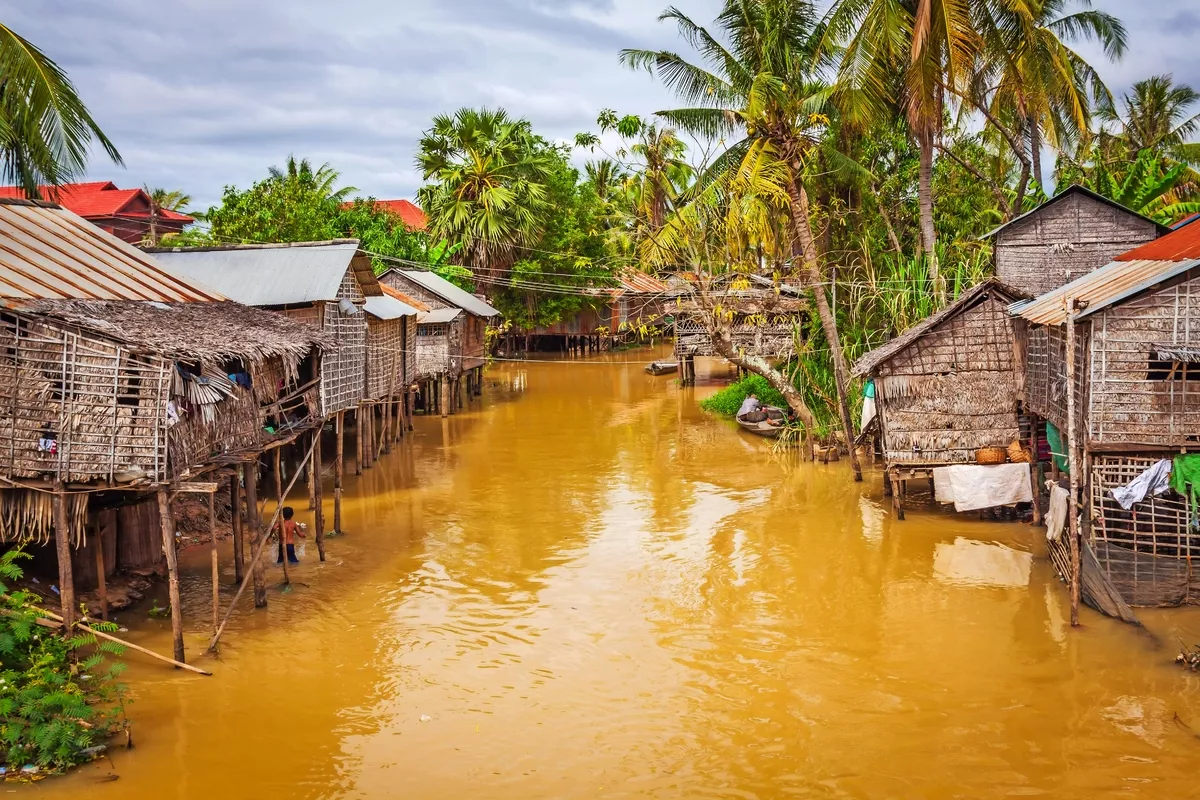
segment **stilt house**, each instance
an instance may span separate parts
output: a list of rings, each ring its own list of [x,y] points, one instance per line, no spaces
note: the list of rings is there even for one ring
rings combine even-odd
[[[282,313],[325,333],[331,343],[321,361],[319,374],[304,376],[319,386],[320,416],[326,418],[358,407],[367,397],[367,355],[368,321],[363,309],[367,298],[383,296],[367,254],[359,249],[357,239],[321,242],[166,249],[149,249],[156,259],[175,271],[211,287],[239,303]]]
[[[360,454],[356,468],[374,459],[377,448],[387,452],[407,425],[407,418],[411,411],[409,402],[414,366],[417,310],[395,296],[395,291],[381,285],[383,294],[366,298],[365,307],[368,323],[367,371],[366,404],[372,407],[370,416],[357,419],[359,425],[366,424],[369,440],[375,447],[368,446],[365,453]],[[379,423],[379,432],[375,432],[376,416]]]
[[[931,480],[935,467],[976,462],[976,452],[986,447],[1007,447],[1021,436],[1020,390],[1013,327],[1008,307],[1023,295],[993,278],[963,293],[957,300],[880,347],[862,356],[853,367],[854,376],[873,382],[876,411],[885,466],[885,478],[899,514],[903,513],[902,501],[909,480]]]
[[[0,394],[0,542],[54,543],[64,617],[74,614],[75,567],[102,587],[113,569],[155,567],[165,551],[169,568],[174,565],[174,533],[169,521],[148,528],[145,516],[128,512],[150,491],[169,508],[166,489],[262,452],[303,422],[302,364],[317,365],[324,335],[304,325],[230,302],[214,290],[171,271],[132,246],[52,204],[11,200],[0,203]],[[172,569],[172,627],[179,622],[178,583]],[[176,650],[182,654],[182,633],[177,629]]]
[[[1084,187],[1072,185],[1034,209],[998,227],[983,237],[992,241],[995,257],[995,276],[1007,285],[1031,297],[1051,291],[1108,263],[1118,255],[1169,232],[1168,228]]]
[[[806,318],[808,306],[802,289],[786,284],[778,284],[766,276],[729,274],[702,281],[693,275],[685,275],[674,279],[663,306],[664,313],[672,316],[675,340],[674,355],[682,364],[682,379],[686,382],[694,380],[694,358],[719,356],[709,333],[715,325],[729,331],[734,348],[748,354],[774,360],[785,360],[794,356],[796,337]]]
[[[1175,490],[1147,497],[1126,510],[1112,494],[1162,459],[1176,459],[1174,468],[1186,467],[1189,454],[1200,453],[1200,226],[1191,225],[1123,254],[1108,265],[1040,297],[1012,307],[1026,331],[1026,404],[1029,410],[1058,428],[1070,450],[1068,404],[1076,408],[1074,450],[1082,466],[1080,483],[1085,487],[1083,541],[1090,546],[1113,587],[1133,606],[1161,606],[1200,602],[1200,580],[1192,563],[1200,553],[1200,517],[1193,502]],[[1062,574],[1072,572],[1064,544],[1050,549]],[[1074,352],[1068,352],[1068,326],[1073,326]],[[1068,371],[1075,372],[1074,386],[1068,385]]]
[[[617,278],[617,287],[596,289],[597,301],[552,325],[511,333],[506,340],[506,349],[511,350],[514,343],[519,344],[524,350],[569,352],[578,354],[612,348],[620,341],[638,338],[652,338],[670,335],[668,299],[669,286],[656,278],[637,271],[627,271]]]
[[[392,268],[379,275],[379,281],[427,306],[429,310],[418,317],[417,344],[418,361],[417,372],[428,377],[430,384],[437,384],[443,410],[450,411],[458,401],[446,402],[445,397],[458,398],[461,378],[467,376],[469,395],[478,394],[482,383],[482,372],[486,355],[486,328],[500,318],[500,312],[485,301],[465,291],[430,271],[402,270]]]

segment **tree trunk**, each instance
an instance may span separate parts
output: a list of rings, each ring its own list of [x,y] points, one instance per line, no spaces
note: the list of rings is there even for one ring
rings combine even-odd
[[[945,288],[942,281],[937,257],[932,190],[933,159],[934,147],[932,132],[917,133],[919,153],[919,181],[918,185],[919,211],[922,245],[928,257],[930,281],[939,306],[945,304]]]
[[[1041,139],[1039,122],[1035,119],[1029,121],[1030,129],[1030,136],[1031,158],[1033,178],[1040,189],[1044,190],[1041,156],[1042,143]]]
[[[855,439],[848,398],[849,372],[840,340],[835,317],[822,284],[821,273],[812,235],[808,202],[805,190],[797,179],[787,184],[791,201],[791,216],[796,243],[799,247],[803,264],[802,275],[814,295],[818,313],[826,339],[831,351],[831,360],[833,364],[838,404],[847,448],[856,481],[862,481],[862,470],[854,445]]]

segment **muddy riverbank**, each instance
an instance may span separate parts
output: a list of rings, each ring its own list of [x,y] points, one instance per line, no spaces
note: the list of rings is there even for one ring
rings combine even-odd
[[[415,437],[360,478],[347,478],[346,537],[331,539],[325,565],[311,551],[284,594],[274,567],[269,609],[235,615],[218,659],[200,659],[216,676],[191,676],[129,658],[136,749],[33,787],[10,787],[27,797],[328,798],[841,797],[1184,797],[1193,794],[1200,744],[1175,718],[1200,728],[1200,677],[1172,666],[1178,638],[1200,642],[1200,614],[1190,610],[1141,612],[1153,637],[1085,611],[1083,631],[1068,629],[1066,596],[1047,561],[1036,529],[913,508],[904,523],[890,519],[876,474],[854,485],[846,464],[814,465],[775,455],[767,444],[699,411],[695,402],[714,387],[683,388],[641,372],[651,355],[620,353],[583,363],[501,364],[489,370],[484,400],[453,419],[417,418]],[[202,651],[208,627],[207,553],[187,554],[183,587],[189,654]],[[137,642],[169,653],[169,623],[128,612],[120,619]],[[221,561],[232,581],[227,542]]]

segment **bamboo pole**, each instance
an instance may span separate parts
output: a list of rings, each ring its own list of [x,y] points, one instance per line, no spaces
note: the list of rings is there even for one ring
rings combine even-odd
[[[1040,500],[1042,488],[1037,482],[1038,470],[1038,415],[1030,414],[1031,433],[1030,438],[1030,465],[1033,500],[1033,524],[1038,525],[1042,524],[1042,514]]]
[[[439,393],[439,409],[442,417],[448,416],[451,412],[450,407],[452,403],[450,396],[449,381],[449,377],[447,373],[443,373],[440,377],[438,395]]]
[[[209,643],[208,650],[212,652],[216,645],[236,607],[239,600],[247,585],[247,581],[243,579],[224,617]],[[263,552],[265,540],[259,542],[257,547],[252,551],[251,564],[252,569],[258,562]],[[306,461],[310,456],[317,456],[319,448],[319,428],[314,434],[313,442],[308,453],[305,457]],[[290,492],[300,474],[298,469],[290,481],[284,494]],[[272,528],[281,514],[282,508],[277,508],[271,522]]]
[[[324,531],[325,521],[323,503],[323,488],[321,480],[321,466],[322,460],[321,449],[321,427],[314,432],[314,442],[311,451],[311,466],[317,477],[315,482],[316,494],[316,506],[314,516],[314,539],[317,545],[320,561],[325,562]]]
[[[181,604],[177,556],[174,532],[172,504],[166,487],[160,487],[157,491],[157,498],[163,549],[167,562],[169,585],[169,600],[171,617],[174,661],[185,662]]]
[[[1076,357],[1075,298],[1069,297],[1064,300],[1066,307],[1066,362],[1068,434],[1068,453],[1070,490],[1069,505],[1069,540],[1071,564],[1070,587],[1070,617],[1072,627],[1079,626],[1079,611],[1081,588],[1081,548],[1078,516],[1079,512],[1080,460],[1077,453],[1078,445],[1078,434],[1076,418]]]
[[[285,494],[282,477],[282,466],[280,449],[276,448],[274,452],[274,471],[277,496],[277,514],[281,516],[285,498]],[[279,523],[279,549],[284,579],[284,585],[290,585],[290,578],[287,551],[282,523]]]
[[[244,470],[240,463],[231,479],[230,493],[231,497],[231,531],[233,539],[233,545],[235,576],[235,583],[240,583],[244,576],[244,543],[243,536],[241,487]]]
[[[70,525],[65,492],[61,481],[56,481],[52,504],[59,577],[59,591],[63,617],[69,629],[74,619],[75,609],[74,583],[71,559]]]
[[[257,487],[259,475],[259,463],[255,458],[246,474],[245,488],[247,507],[247,523],[250,528],[250,542],[253,553],[261,549],[261,545],[266,539],[262,530],[258,504]],[[267,604],[265,566],[256,559],[250,565],[254,588],[254,604],[256,608],[265,608]]]
[[[336,427],[336,443],[334,473],[334,513],[333,532],[340,535],[342,531],[342,503],[344,460],[344,412],[338,412],[335,423]],[[363,443],[363,423],[362,414],[363,406],[359,405],[357,416],[357,439],[360,450],[360,464],[361,462],[361,450]]]
[[[362,475],[364,464],[364,446],[363,437],[365,426],[363,415],[363,407],[360,403],[356,410],[355,421],[355,475]],[[335,419],[337,434],[337,452],[341,454],[343,446],[342,442],[343,436],[343,412],[339,412]],[[335,519],[337,514],[335,504]],[[337,487],[335,482],[335,492]]]
[[[97,526],[94,544],[96,551],[96,562],[98,577],[98,593],[102,620],[108,621],[108,598],[106,580],[106,570],[104,558],[104,548],[102,530]]]
[[[212,617],[214,634],[219,622],[219,564],[217,538],[217,529],[215,507],[215,492],[209,494],[209,524],[211,544],[211,549],[212,605]]]

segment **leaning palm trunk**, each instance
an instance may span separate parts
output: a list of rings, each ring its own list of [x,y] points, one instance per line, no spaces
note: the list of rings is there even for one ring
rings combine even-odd
[[[848,398],[849,371],[841,345],[835,317],[824,288],[811,229],[809,209],[806,191],[797,180],[788,181],[788,191],[791,202],[791,219],[796,242],[799,246],[803,266],[802,273],[803,280],[813,292],[823,331],[830,348],[835,380],[839,410],[848,453],[856,481],[862,481],[862,469],[854,445],[855,440]]]
[[[918,132],[917,136],[919,151],[919,181],[918,185],[919,217],[923,247],[928,254],[929,266],[929,274],[934,294],[940,306],[945,304],[945,289],[942,283],[936,251],[936,234],[934,222],[932,188],[933,158],[933,135],[929,132]]]

